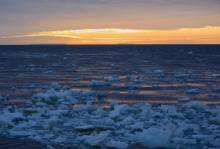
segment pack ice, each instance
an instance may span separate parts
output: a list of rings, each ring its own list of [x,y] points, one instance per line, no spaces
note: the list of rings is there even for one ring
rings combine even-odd
[[[53,84],[49,90],[44,93],[40,93],[36,94],[32,97],[32,101],[27,103],[27,107],[23,108],[19,108],[15,105],[5,106],[0,109],[0,134],[7,137],[17,137],[26,140],[33,140],[51,147],[56,144],[66,147],[77,146],[82,142],[91,146],[122,148],[128,148],[135,144],[137,144],[151,148],[159,147],[172,148],[220,148],[220,107],[211,108],[205,104],[198,102],[188,102],[178,109],[174,106],[168,105],[161,105],[160,107],[152,108],[151,104],[145,103],[139,103],[132,106],[125,104],[119,104],[115,101],[111,102],[109,109],[94,106],[94,99],[98,96],[96,92],[92,91],[85,92],[81,91],[75,92],[71,90],[59,91],[54,90],[60,86]],[[86,102],[86,105],[71,106],[74,104]],[[93,81],[94,84],[98,84],[101,82]]]

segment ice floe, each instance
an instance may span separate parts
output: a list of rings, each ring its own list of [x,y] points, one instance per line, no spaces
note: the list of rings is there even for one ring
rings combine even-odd
[[[195,89],[190,89],[186,90],[186,93],[199,93],[199,89],[197,88]]]
[[[159,147],[170,148],[199,148],[206,147],[211,148],[220,147],[219,139],[220,127],[220,107],[211,108],[205,104],[200,102],[188,102],[179,108],[173,105],[162,105],[158,107],[153,107],[148,103],[136,103],[132,107],[127,104],[120,104],[116,101],[110,102],[110,108],[96,107],[93,99],[98,96],[98,92],[90,91],[75,91],[69,90],[59,91],[52,88],[44,93],[35,94],[32,98],[32,102],[27,102],[25,108],[18,108],[14,105],[10,105],[0,108],[0,134],[7,137],[16,137],[28,140],[33,140],[47,145],[47,148],[53,148],[52,145],[72,146],[76,146],[82,143],[92,146],[97,147],[129,148],[134,144],[139,144],[151,148]],[[71,106],[74,104],[86,103],[85,105]],[[180,100],[188,101],[188,97]]]
[[[187,98],[178,98],[178,101],[181,102],[186,102],[190,101],[190,97],[185,97]]]
[[[107,86],[112,84],[110,82],[106,82],[95,80],[91,80],[91,81],[90,85],[93,86]]]

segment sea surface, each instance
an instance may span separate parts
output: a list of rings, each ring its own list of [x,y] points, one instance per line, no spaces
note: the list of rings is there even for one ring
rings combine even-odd
[[[35,94],[48,91],[41,86],[49,86],[53,83],[57,83],[62,86],[68,86],[71,90],[76,91],[82,90],[87,91],[89,90],[98,92],[100,91],[106,93],[106,97],[98,97],[95,101],[95,106],[101,106],[108,108],[110,103],[115,100],[120,104],[127,104],[131,106],[136,103],[149,103],[156,107],[165,104],[174,105],[179,108],[185,102],[179,102],[178,99],[189,97],[191,101],[199,101],[212,106],[220,105],[220,91],[215,90],[220,88],[220,45],[22,45],[0,46],[0,47],[0,95],[4,97],[9,94],[9,101],[19,106],[23,106]],[[0,148],[44,148],[46,147],[37,143],[28,142],[24,144],[15,139],[1,138],[0,144]],[[104,86],[95,86],[91,85],[91,80],[96,80],[106,82],[110,82],[110,85]],[[190,89],[195,89],[198,93],[186,93]],[[0,105],[7,103],[0,101]]]

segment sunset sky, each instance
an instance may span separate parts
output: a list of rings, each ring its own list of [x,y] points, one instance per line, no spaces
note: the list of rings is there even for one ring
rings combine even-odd
[[[133,0],[50,0],[0,0],[0,45],[23,44],[47,44],[55,43],[78,44],[115,44],[122,43],[145,44],[220,44],[220,0]]]

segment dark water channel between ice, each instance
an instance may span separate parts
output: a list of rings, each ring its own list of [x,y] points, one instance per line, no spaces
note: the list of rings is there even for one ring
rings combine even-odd
[[[0,95],[4,97],[9,94],[10,101],[18,105],[24,103],[37,93],[47,91],[41,87],[55,82],[63,86],[68,86],[75,91],[81,90],[85,91],[89,90],[106,92],[109,96],[95,99],[95,105],[108,107],[109,103],[115,100],[119,103],[125,103],[131,105],[138,103],[150,103],[154,106],[158,106],[162,104],[174,104],[178,106],[182,105],[182,102],[178,102],[178,98],[183,98],[190,97],[190,101],[200,101],[210,105],[220,105],[220,91],[214,90],[220,88],[220,45],[84,45],[86,46],[78,45],[75,46],[71,45],[54,45],[31,45],[27,46],[0,46]],[[115,81],[110,81],[112,85],[106,86],[91,86],[90,84],[92,79],[102,81],[111,77],[119,79]],[[2,138],[3,141],[0,141],[0,148],[14,148],[15,143],[10,144],[6,138]],[[197,89],[199,93],[190,94],[185,92],[189,89]],[[44,146],[38,145],[31,147],[27,142],[26,148],[44,148]],[[131,79],[125,79],[129,73]],[[33,83],[37,87],[29,88]],[[1,105],[5,103],[0,101]]]

